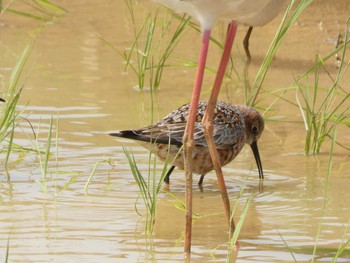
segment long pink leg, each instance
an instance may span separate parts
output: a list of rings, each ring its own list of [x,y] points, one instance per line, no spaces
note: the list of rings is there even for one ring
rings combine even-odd
[[[226,69],[235,36],[237,29],[237,24],[231,21],[228,31],[225,44],[224,49],[220,63],[217,74],[205,114],[202,123],[206,139],[212,160],[217,177],[218,183],[222,197],[226,214],[230,229],[230,237],[234,233],[235,226],[233,218],[231,220],[230,204],[225,183],[221,167],[220,161],[216,147],[213,137],[213,125],[214,112],[218,96],[223,79]]]
[[[197,113],[201,89],[204,73],[210,38],[210,30],[205,30],[203,33],[202,45],[200,53],[194,87],[192,95],[187,123],[183,139],[184,149],[185,164],[186,184],[186,211],[185,218],[186,216],[185,231],[185,241],[184,248],[185,252],[189,253],[191,248],[192,220],[192,188],[193,178],[192,180],[193,163],[192,154],[195,143],[194,140],[194,132]]]

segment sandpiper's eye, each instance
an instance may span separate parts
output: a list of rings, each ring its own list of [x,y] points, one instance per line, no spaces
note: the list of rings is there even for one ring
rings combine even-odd
[[[252,126],[251,130],[254,134],[255,133],[258,131],[258,127],[256,126]]]

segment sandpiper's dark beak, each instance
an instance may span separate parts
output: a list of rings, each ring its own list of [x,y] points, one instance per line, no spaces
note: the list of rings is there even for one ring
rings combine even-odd
[[[257,165],[259,173],[259,179],[264,179],[263,171],[261,162],[259,153],[257,143],[257,141],[253,141],[251,145],[250,145],[254,155]]]
[[[6,102],[4,99],[0,98],[0,101],[5,102]]]

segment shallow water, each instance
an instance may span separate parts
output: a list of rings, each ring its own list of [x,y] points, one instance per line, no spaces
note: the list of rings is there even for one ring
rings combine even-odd
[[[38,182],[43,178],[38,157],[35,153],[12,153],[8,180],[5,172],[1,172],[0,255],[4,259],[9,239],[10,262],[75,262],[79,260],[86,262],[183,262],[183,212],[176,208],[172,196],[160,193],[154,233],[149,239],[143,235],[146,220],[135,212],[134,203],[138,196],[138,188],[134,180],[122,147],[132,150],[142,173],[148,174],[148,152],[135,142],[110,138],[107,134],[111,131],[148,125],[152,118],[149,92],[142,94],[133,88],[138,83],[132,72],[124,73],[124,62],[111,48],[101,41],[100,36],[111,42],[119,51],[128,48],[132,40],[130,17],[123,1],[111,1],[99,5],[91,1],[63,1],[59,4],[69,10],[67,14],[44,26],[27,18],[5,13],[0,16],[0,82],[4,91],[13,66],[24,48],[36,38],[28,67],[19,109],[26,108],[22,115],[30,121],[37,132],[40,123],[39,143],[45,149],[49,120],[53,115],[56,132],[56,119],[59,115],[58,149],[53,142],[46,192]],[[303,155],[305,133],[298,108],[280,101],[265,115],[266,128],[259,144],[265,175],[263,186],[259,186],[256,166],[250,149],[246,148],[233,162],[224,168],[229,195],[234,205],[242,189],[236,213],[237,222],[247,197],[251,199],[247,216],[239,238],[238,262],[310,262],[319,226],[321,224],[315,262],[330,262],[339,246],[350,239],[348,228],[350,218],[349,197],[349,152],[336,145],[323,217],[322,212],[329,156],[330,140],[326,140],[321,155],[307,157]],[[333,51],[338,34],[344,31],[350,5],[347,0],[317,1],[307,9],[293,27],[280,48],[265,81],[258,106],[262,108],[268,107],[275,99],[268,91],[293,86],[293,80],[313,66],[316,53],[325,56]],[[192,262],[225,262],[227,255],[227,226],[214,173],[210,173],[205,177],[203,193],[194,185],[194,212],[200,217],[194,221]],[[191,94],[194,70],[183,67],[166,68],[160,89],[155,95],[154,121],[177,107],[187,102]],[[221,99],[238,104],[244,102],[242,73],[244,57],[241,43],[247,27],[240,26],[234,53],[237,58],[234,65],[238,73],[223,88]],[[280,16],[268,25],[254,30],[251,41],[252,64],[248,70],[251,81],[259,67],[280,20]],[[186,33],[172,56],[172,62],[179,64],[179,58],[196,61],[200,35],[192,30]],[[29,123],[23,120],[16,130],[15,142],[24,147],[33,147],[34,138]],[[184,200],[184,172],[176,169],[172,176],[171,193],[179,199]],[[211,67],[216,67],[221,52],[212,44],[208,62]],[[134,8],[140,21],[151,4],[142,2]],[[339,128],[337,137],[345,146],[349,139],[348,128]],[[206,74],[203,99],[207,97],[214,75]],[[101,162],[92,178],[86,192],[84,188],[96,162]],[[225,27],[219,24],[213,35],[221,40]],[[336,75],[335,57],[327,63],[331,74]],[[321,74],[322,87],[329,87],[331,82],[325,74]],[[336,262],[350,262],[350,254],[345,252]],[[349,73],[343,79],[344,88],[348,91]],[[162,162],[157,164],[157,175],[161,174]],[[295,98],[294,90],[286,95],[291,99]],[[137,206],[143,214],[143,205],[140,200]],[[111,159],[114,166],[102,161]],[[292,119],[299,122],[284,122]]]

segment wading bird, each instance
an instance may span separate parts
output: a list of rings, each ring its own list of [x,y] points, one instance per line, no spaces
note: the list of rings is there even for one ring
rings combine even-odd
[[[242,23],[251,26],[256,26],[263,25],[262,20],[266,23],[274,18],[287,0],[153,0],[159,3],[178,12],[185,12],[191,16],[199,22],[203,35],[194,87],[191,100],[189,105],[187,122],[184,131],[182,140],[184,151],[184,166],[186,177],[186,205],[185,242],[184,246],[185,252],[190,252],[192,228],[192,171],[194,170],[193,151],[196,146],[194,134],[196,130],[196,123],[197,111],[199,104],[200,95],[208,51],[211,29],[214,23],[219,19],[230,20],[223,52],[210,98],[209,99],[205,113],[201,121],[204,134],[216,174],[225,209],[226,216],[230,227],[230,235],[232,235],[235,227],[234,223],[231,219],[230,204],[221,168],[220,157],[212,134],[215,132],[214,117],[214,113],[218,96],[236,33],[238,23]]]
[[[219,19],[230,20],[223,52],[207,108],[202,120],[202,126],[217,177],[219,186],[223,200],[227,219],[230,226],[230,235],[234,230],[234,223],[231,219],[230,206],[226,188],[221,169],[220,160],[213,136],[214,128],[213,120],[216,103],[237,29],[238,22],[252,26],[259,26],[264,24],[273,19],[283,7],[287,0],[182,0],[153,0],[179,12],[185,12],[197,20],[200,24],[203,35],[194,87],[190,104],[188,120],[186,126],[183,138],[185,160],[184,165],[186,177],[186,218],[185,241],[185,251],[189,253],[191,244],[192,218],[192,180],[193,162],[192,153],[195,146],[194,137],[196,118],[207,55],[208,51],[211,29],[214,23]]]
[[[244,144],[250,145],[252,149],[257,165],[259,173],[259,178],[263,179],[263,171],[257,145],[257,142],[264,128],[264,122],[262,117],[254,108],[247,106],[234,106],[224,102],[218,102],[214,111],[214,136],[215,146],[218,151],[221,167],[231,162],[243,148]],[[137,140],[146,148],[150,150],[154,153],[162,160],[173,164],[165,178],[165,182],[169,184],[169,177],[171,172],[175,166],[184,170],[184,158],[181,150],[182,146],[182,140],[184,133],[189,111],[190,104],[185,104],[154,124],[140,129],[119,131],[109,135]],[[200,102],[197,111],[194,140],[195,140],[195,145],[192,156],[193,160],[193,172],[201,176],[198,184],[202,185],[203,179],[206,174],[214,169],[206,140],[203,131],[201,121],[207,106],[207,102]]]

